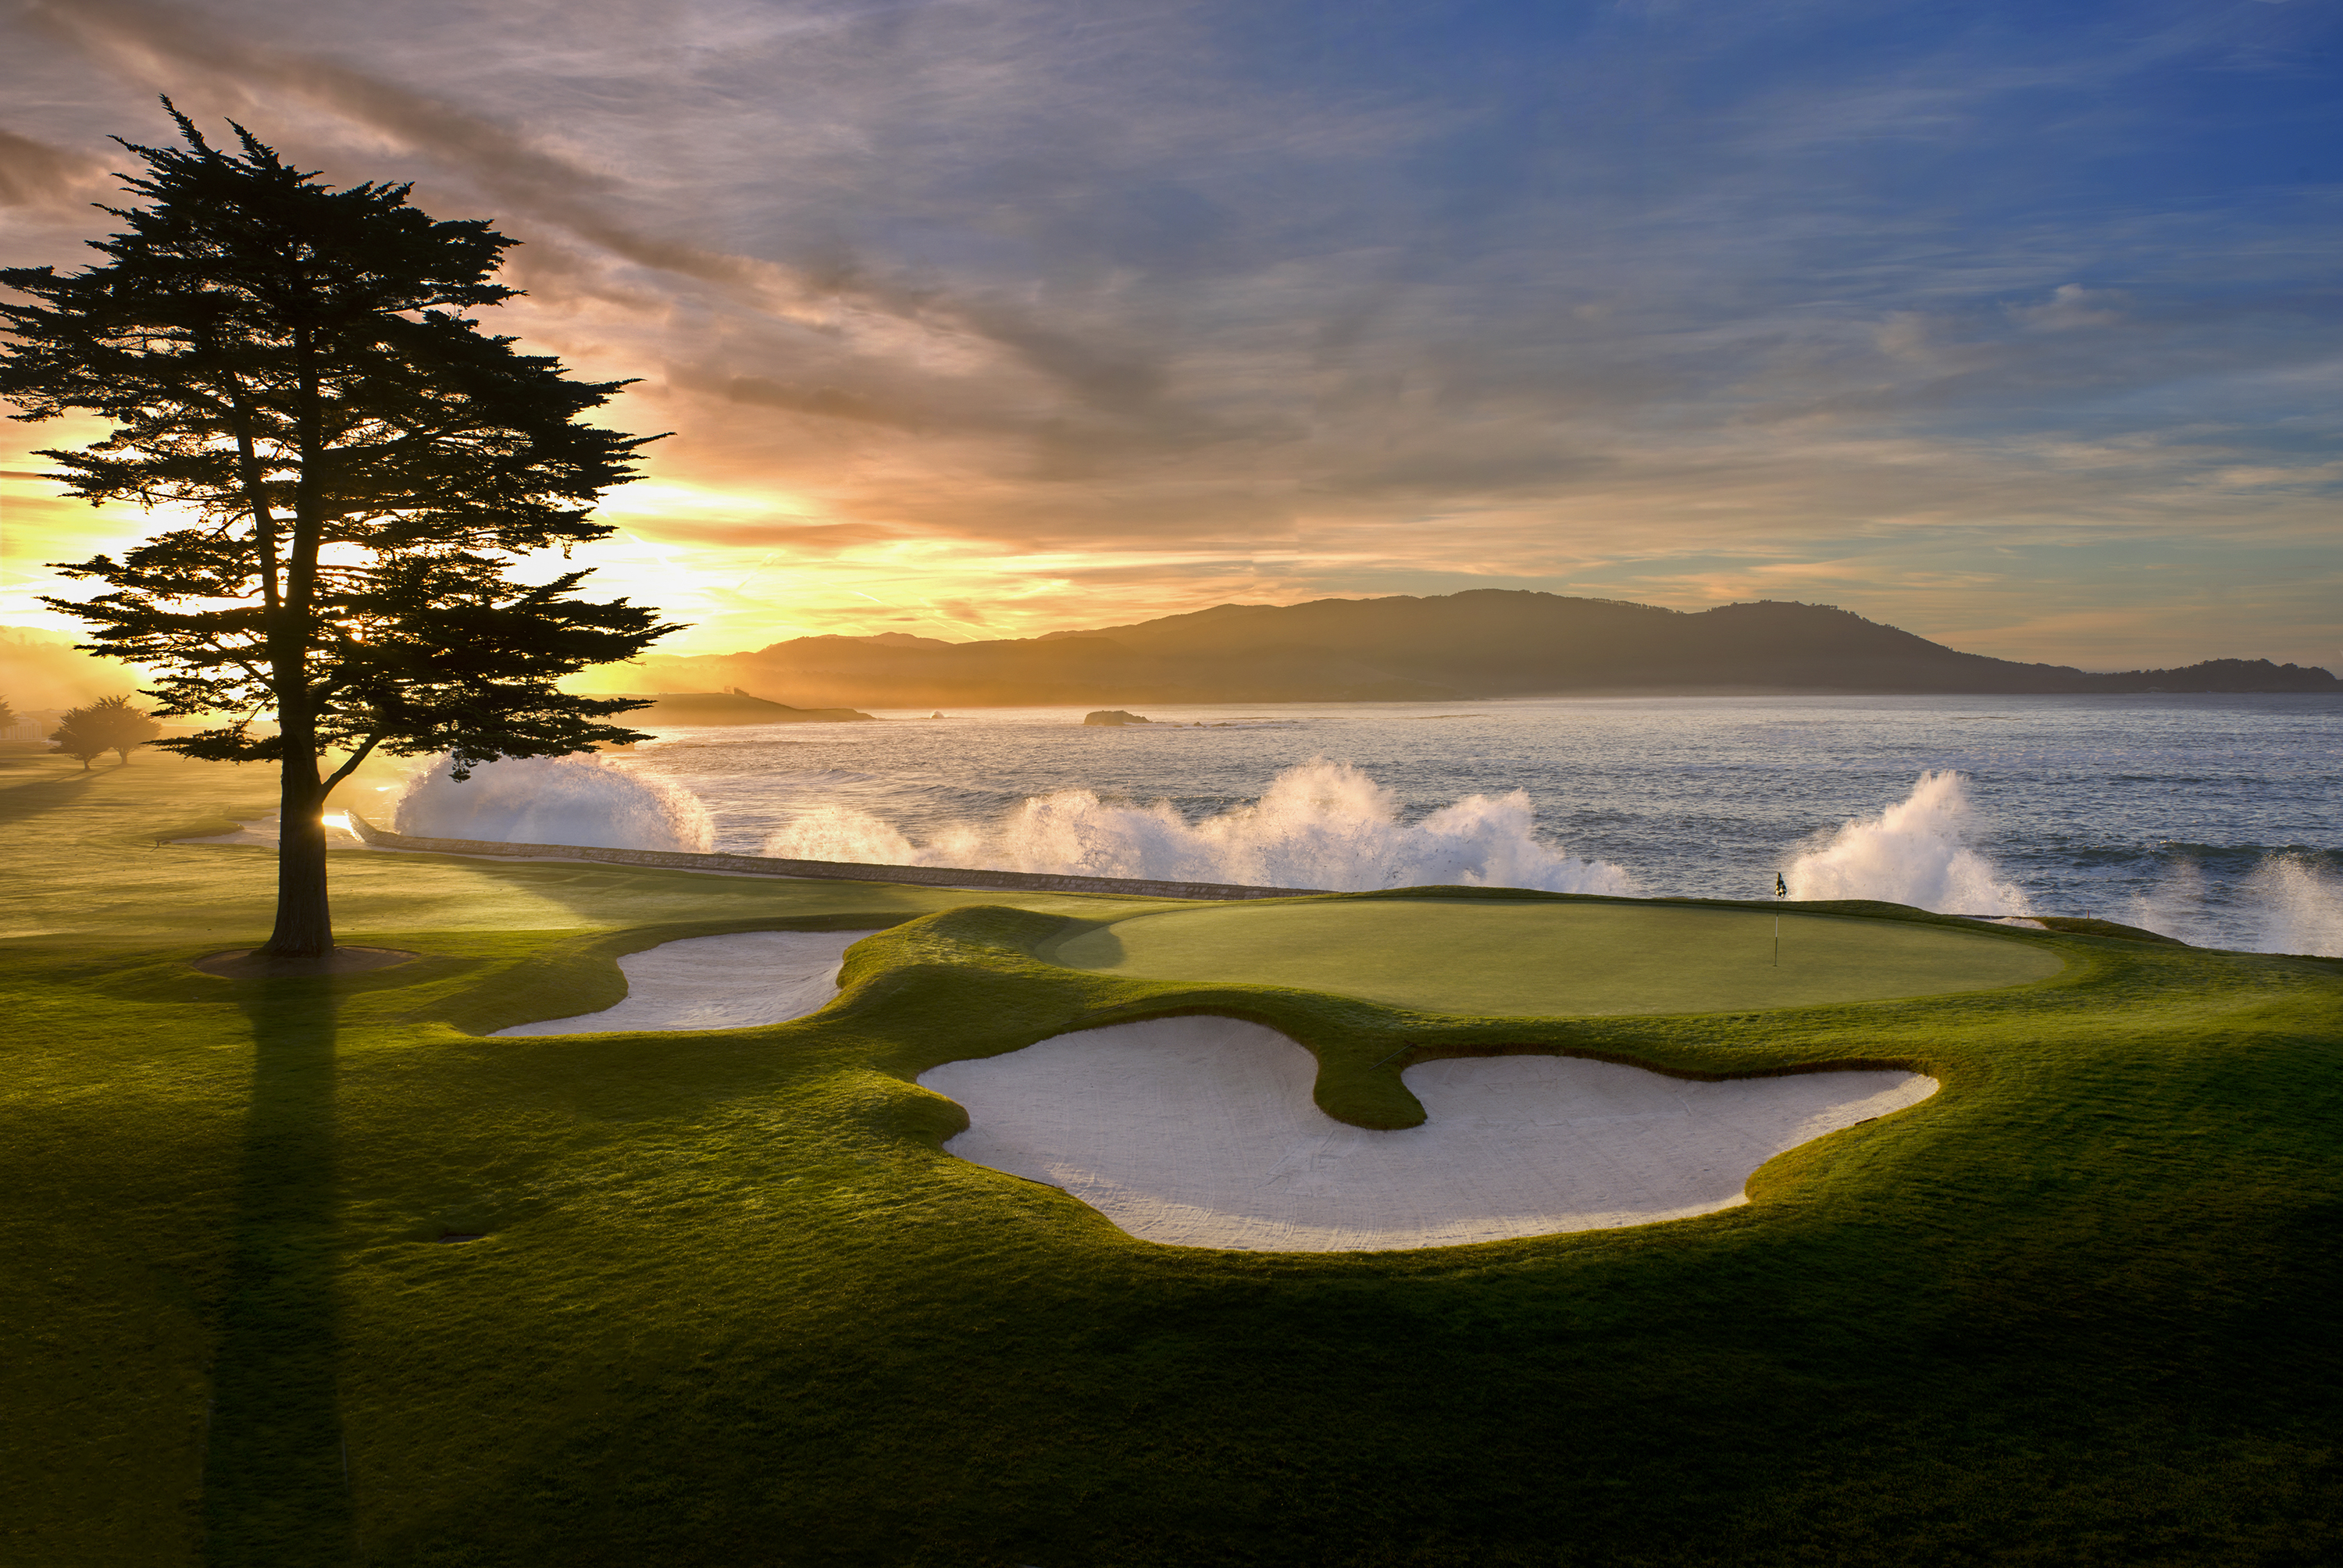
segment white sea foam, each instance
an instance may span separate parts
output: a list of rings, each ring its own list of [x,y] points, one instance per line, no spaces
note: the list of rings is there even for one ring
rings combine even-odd
[[[468,780],[453,779],[447,758],[438,759],[411,778],[393,803],[396,831],[414,836],[519,843],[705,852],[713,845],[713,824],[705,805],[691,791],[657,777],[623,770],[598,755],[501,759],[476,768]]]
[[[1831,838],[1801,854],[1783,875],[1791,898],[1798,900],[1873,900],[1898,903],[1945,913],[2019,915],[2028,912],[2027,896],[2018,887],[1999,878],[1991,863],[1966,843],[1973,814],[1959,772],[1925,771],[1905,799],[1875,816],[1847,821]]]
[[[957,824],[916,846],[891,824],[838,803],[820,806],[766,839],[761,852],[772,857],[884,864],[910,864],[1344,890],[1420,885],[1485,885],[1614,894],[1634,891],[1632,878],[1616,865],[1574,858],[1538,839],[1526,792],[1469,796],[1412,824],[1401,821],[1399,799],[1354,766],[1319,759],[1281,772],[1258,801],[1191,825],[1166,801],[1145,806],[1111,804],[1087,789],[1069,789],[1029,799],[994,824]]]

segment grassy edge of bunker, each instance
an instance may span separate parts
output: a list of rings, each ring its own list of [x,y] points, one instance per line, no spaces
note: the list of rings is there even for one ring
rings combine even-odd
[[[947,1061],[1002,1054],[1061,1034],[1155,1018],[1201,1014],[1239,1018],[1278,1030],[1310,1050],[1320,1064],[1313,1099],[1332,1117],[1363,1128],[1391,1130],[1420,1125],[1425,1112],[1401,1076],[1409,1066],[1443,1058],[1517,1054],[1570,1055],[1626,1063],[1673,1076],[1706,1081],[1841,1070],[1896,1069],[1944,1078],[1938,1053],[1916,1038],[1906,1050],[1849,1049],[1850,1035],[1920,1032],[1950,1004],[1968,1003],[1967,1018],[2031,1006],[2025,996],[2089,986],[2120,956],[2097,952],[2098,944],[2012,931],[2011,939],[2049,943],[2060,950],[2066,965],[2041,980],[1990,990],[1819,1007],[1662,1014],[1572,1016],[1474,1015],[1397,1007],[1370,1000],[1288,987],[1134,980],[1060,966],[1048,956],[1070,935],[1106,922],[972,904],[907,922],[850,949],[835,1013],[890,1033],[935,1040],[937,1030],[895,1020],[932,988],[979,973],[1031,988],[1013,999],[988,982],[966,1010],[1007,1019],[1051,996],[1058,1005],[1035,1007],[1029,1026],[990,1039],[960,1030],[944,1043],[900,1055],[894,1070],[908,1080]],[[1810,1036],[1831,1041],[1822,1050],[1794,1043]]]
[[[1943,1078],[1929,1052],[1834,1051],[1824,1055],[1751,1045],[1753,1034],[1777,1040],[1783,1029],[1909,1022],[1914,1009],[1939,1010],[1949,999],[2087,984],[2097,968],[2075,944],[2021,929],[1989,927],[1891,904],[1840,903],[1803,911],[1841,920],[1904,921],[2058,950],[2064,967],[2013,986],[1796,1008],[1740,1009],[1635,1015],[1472,1014],[1389,1003],[1298,987],[1130,979],[1066,967],[1054,958],[1071,938],[1127,920],[1197,911],[1182,903],[1121,909],[1097,918],[1039,914],[1006,905],[971,904],[921,916],[879,910],[794,919],[676,922],[581,937],[504,970],[439,1008],[438,1017],[470,1034],[611,1007],[626,994],[617,959],[670,941],[751,930],[834,930],[870,928],[897,940],[850,948],[838,997],[820,1015],[852,1017],[963,970],[1017,976],[1060,992],[1077,1010],[980,1049],[973,1040],[920,1053],[901,1076],[910,1079],[946,1061],[1002,1054],[1061,1034],[1153,1018],[1202,1014],[1242,1019],[1278,1030],[1309,1049],[1320,1065],[1312,1099],[1333,1119],[1374,1131],[1421,1126],[1426,1114],[1402,1076],[1410,1066],[1445,1058],[1526,1054],[1566,1055],[1624,1063],[1671,1076],[1706,1081],[1834,1070],[1894,1069]],[[1564,902],[1640,907],[1658,900],[1432,887],[1254,901],[1239,909],[1363,900]],[[1622,1017],[1704,1025],[1703,1036],[1615,1027]],[[1705,900],[1703,906],[1765,914],[1773,906]],[[1003,998],[984,1004],[999,1014]]]
[[[1901,1027],[1962,1000],[2084,987],[2103,977],[2105,939],[2065,940],[2021,928],[1996,927],[1890,904],[1844,901],[1805,907],[1804,913],[1855,920],[1894,920],[2052,950],[2061,965],[2038,978],[1995,987],[1796,1007],[1744,1008],[1627,1014],[1479,1014],[1415,1007],[1302,987],[1113,978],[1119,989],[1099,994],[1099,1009],[1076,1027],[1083,1029],[1184,1013],[1236,1017],[1280,1030],[1310,1050],[1321,1064],[1313,1099],[1330,1117],[1361,1127],[1387,1131],[1421,1125],[1425,1112],[1401,1076],[1411,1066],[1444,1058],[1523,1054],[1568,1055],[1619,1062],[1677,1077],[1704,1081],[1830,1070],[1893,1069],[1943,1078],[1935,1050],[1838,1050],[1823,1054],[1778,1049],[1780,1039],[1805,1029]],[[1247,911],[1292,903],[1367,900],[1564,902],[1594,905],[1688,904],[1766,915],[1774,905],[1729,900],[1651,900],[1497,890],[1423,888],[1249,903]],[[1121,921],[1182,910],[1131,911],[1095,920],[1064,919],[1045,926],[1020,920],[1016,931],[970,932],[970,960],[995,964],[1003,945],[1053,969],[1068,942]],[[961,930],[973,909],[946,915],[940,930]],[[1111,978],[1095,970],[1074,970],[1097,980]]]

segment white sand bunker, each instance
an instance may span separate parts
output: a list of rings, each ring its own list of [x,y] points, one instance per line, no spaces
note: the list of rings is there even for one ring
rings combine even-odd
[[[1545,1056],[1444,1060],[1408,1069],[1403,1078],[1428,1112],[1420,1128],[1376,1132],[1334,1121],[1312,1102],[1316,1060],[1291,1039],[1262,1026],[1222,1017],[1146,1020],[1056,1038],[998,1058],[951,1062],[921,1075],[919,1082],[961,1103],[972,1125],[945,1147],[969,1161],[1063,1188],[1134,1236],[1168,1244],[1257,1251],[1377,1251],[1418,1248],[1637,1224],[1695,1215],[1741,1204],[1748,1177],[1775,1153],[1927,1098],[1937,1081],[1902,1071],[1836,1071],[1712,1082],[1680,1080],[1615,1063]]]
[[[834,999],[844,950],[870,931],[856,930],[825,932],[752,932],[679,940],[618,959],[628,993],[618,1004],[602,1011],[523,1024],[495,1031],[498,1036],[524,1036],[633,1030],[710,1030],[760,1026],[808,1016]]]

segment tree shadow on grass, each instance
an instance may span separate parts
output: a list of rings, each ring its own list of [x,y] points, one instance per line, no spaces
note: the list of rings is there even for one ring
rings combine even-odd
[[[337,1380],[340,1330],[336,1273],[338,1194],[334,1118],[335,1061],[339,988],[329,979],[243,980],[240,1000],[254,1030],[253,1079],[231,1220],[227,1271],[214,1362],[204,1477],[204,1560],[209,1566],[340,1563],[354,1555],[353,1510]]]
[[[0,824],[8,824],[35,817],[72,802],[102,776],[95,770],[86,773],[77,772],[59,777],[34,777],[14,783],[0,775]]]

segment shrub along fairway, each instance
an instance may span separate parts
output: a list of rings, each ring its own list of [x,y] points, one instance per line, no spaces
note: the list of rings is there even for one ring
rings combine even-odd
[[[12,1023],[0,1095],[2,1559],[29,1563],[878,1564],[2136,1562],[2320,1563],[2343,1553],[2338,1319],[2343,1308],[2343,966],[2069,933],[1967,932],[2063,967],[2016,987],[1765,1010],[1505,1018],[1205,976],[1161,980],[1048,961],[1143,904],[378,855],[337,857],[343,940],[417,950],[414,964],[333,980],[217,980],[186,963],[266,930],[271,864],[254,850],[151,846],[152,835],[266,793],[233,773],[145,759],[76,785],[48,758],[0,771],[0,803],[16,864],[1,984]],[[1748,1207],[1671,1224],[1397,1254],[1242,1254],[1150,1246],[1057,1191],[944,1156],[959,1110],[910,1081],[925,1068],[1095,1024],[1189,1010],[1257,1018],[1318,1053],[1322,1105],[1370,1126],[1411,1120],[1400,1069],[1435,1054],[1560,1050],[1712,1075],[1855,1061],[1906,1064],[1945,1083],[1926,1105],[1795,1150],[1758,1171]],[[892,922],[850,952],[840,1001],[810,1020],[728,1032],[484,1039],[485,1030],[615,1000],[618,954],[686,934]],[[1282,907],[1599,909],[1568,900],[1448,898]],[[1958,928],[1884,910],[1915,932]]]

